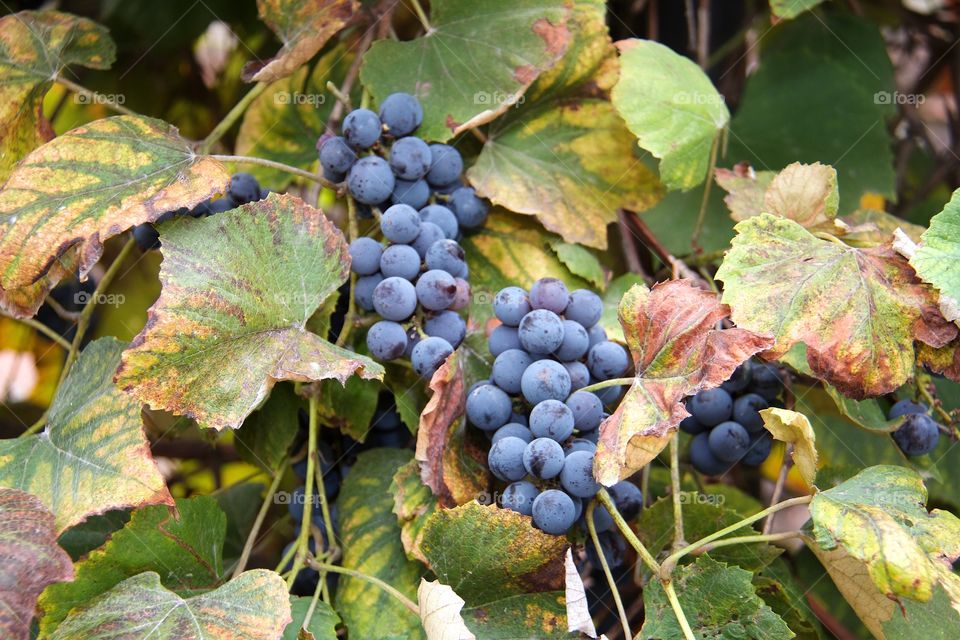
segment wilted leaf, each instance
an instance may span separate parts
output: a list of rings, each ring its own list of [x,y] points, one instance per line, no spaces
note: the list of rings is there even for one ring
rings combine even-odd
[[[212,497],[198,496],[193,498],[176,500],[178,520],[167,506],[152,506],[134,511],[130,521],[119,531],[113,534],[104,546],[94,551],[77,563],[75,581],[48,587],[39,601],[44,614],[40,621],[41,632],[48,635],[66,618],[71,609],[85,604],[129,578],[147,571],[158,572],[165,587],[186,598],[201,594],[217,586],[223,577],[222,552],[227,519]]]
[[[631,288],[621,300],[619,315],[635,365],[635,380],[615,412],[602,423],[594,469],[596,479],[606,485],[611,485],[642,467],[662,451],[679,422],[688,414],[681,402],[683,398],[704,389],[718,386],[729,377],[739,364],[772,344],[771,338],[738,328],[719,330],[714,327],[729,314],[727,308],[720,304],[715,294],[698,289],[686,281],[671,281],[658,284],[651,290],[639,284]]]
[[[54,11],[23,11],[0,18],[0,75],[5,79],[0,86],[0,174],[0,183],[6,180],[13,166],[30,151],[53,137],[53,130],[42,114],[43,99],[57,77],[68,65],[76,64],[95,69],[108,69],[115,59],[115,47],[105,28],[88,19]]]
[[[74,249],[70,249],[65,254],[54,260],[47,272],[42,275],[38,280],[31,284],[8,290],[0,289],[0,311],[15,318],[26,318],[33,317],[44,302],[49,293],[54,289],[61,280],[77,270],[78,264],[78,252]]]
[[[323,601],[316,601],[312,616],[306,630],[313,635],[308,640],[337,640],[336,627],[340,621],[339,617],[330,605]],[[291,596],[290,601],[292,620],[286,627],[281,640],[306,640],[300,635],[307,612],[311,606],[312,598]]]
[[[277,380],[314,381],[333,377],[342,383],[355,372],[366,378],[382,377],[383,368],[372,360],[335,346],[303,328],[316,308],[347,279],[350,264],[346,244],[340,231],[319,211],[292,196],[272,194],[267,198],[216,216],[161,225],[163,261],[160,276],[163,288],[160,298],[150,310],[147,326],[134,340],[117,373],[117,384],[153,407],[192,417],[207,428],[237,427],[261,403]]]
[[[692,564],[680,566],[674,573],[674,583],[681,607],[696,637],[723,640],[786,640],[795,636],[779,616],[774,613],[755,592],[751,582],[752,574],[744,569],[724,565],[706,556],[701,556]],[[643,638],[656,638],[660,640],[681,640],[685,637],[659,580],[653,580],[644,588],[645,621],[639,635]]]
[[[711,148],[729,121],[730,115],[723,99],[704,72],[690,59],[657,42],[632,39],[619,42],[621,71],[620,78],[612,92],[613,104],[637,139],[640,146],[660,159],[660,179],[670,189],[689,189],[701,183],[708,172]]]
[[[583,583],[572,557],[572,551],[568,548],[565,557],[565,596],[568,632],[580,632],[591,638],[596,638],[597,634],[589,609],[588,602]]]
[[[938,314],[932,289],[918,281],[906,261],[887,246],[859,249],[819,239],[793,221],[764,214],[737,224],[738,235],[715,278],[724,282],[723,301],[732,308],[732,318],[740,327],[775,334],[776,341],[767,355],[778,358],[798,342],[807,344],[807,359],[812,372],[855,399],[893,391],[911,377],[914,364],[914,339],[938,347],[950,341],[958,331]]]
[[[954,194],[943,210],[931,219],[929,229],[923,233],[920,246],[910,261],[920,278],[934,286],[940,293],[939,306],[945,317],[952,321],[960,320],[960,261],[960,189]]]
[[[393,92],[408,92],[421,99],[425,116],[417,135],[430,140],[445,141],[463,131],[489,122],[520,101],[524,92],[539,75],[555,65],[570,44],[571,34],[567,24],[570,14],[569,7],[547,0],[489,0],[484,3],[482,19],[477,18],[475,3],[470,0],[437,0],[430,5],[430,32],[412,41],[377,40],[364,57],[360,78],[379,104]]]
[[[192,206],[225,189],[230,176],[218,161],[196,155],[173,126],[162,121],[144,117],[119,116],[95,121],[67,132],[32,152],[17,166],[0,192],[0,288],[10,290],[33,284],[62,256],[74,246],[78,252],[81,277],[85,275],[101,256],[104,242],[110,237],[140,223],[152,221],[168,211]]]
[[[244,572],[215,590],[185,600],[163,587],[157,574],[148,572],[129,578],[86,606],[74,610],[52,635],[52,640],[99,640],[109,638],[131,638],[144,637],[143,630],[148,629],[159,638],[176,638],[180,640],[205,640],[209,638],[233,638],[239,640],[275,640],[291,620],[290,605],[284,582],[276,572],[261,569]]]
[[[791,456],[803,480],[809,485],[813,485],[816,479],[817,463],[817,452],[815,444],[815,434],[808,418],[801,413],[781,408],[771,408],[760,411],[765,427],[775,439],[787,443],[793,444],[794,448]]]
[[[960,380],[960,341],[955,340],[944,347],[936,348],[920,343],[917,352],[918,363],[926,367],[935,373],[943,375],[951,380],[956,381]]]
[[[751,168],[740,165],[733,170],[717,169],[716,182],[729,193],[725,199],[734,220],[741,221],[763,213],[767,213],[790,219],[807,228],[811,228],[828,222],[836,216],[839,199],[836,171],[830,166],[817,163],[810,164],[792,163],[778,173],[768,172],[755,173]]]
[[[739,163],[733,169],[719,168],[715,169],[715,180],[720,187],[727,192],[724,201],[728,208],[733,219],[739,221],[764,213],[764,201],[767,188],[777,173],[772,171],[756,171],[748,163]]]
[[[449,586],[442,584],[438,581],[428,581],[422,578],[418,592],[418,599],[421,620],[428,640],[476,640],[476,636],[467,628],[461,615],[461,610],[465,603]]]
[[[259,17],[274,33],[284,46],[274,58],[264,61],[253,61],[244,66],[241,75],[245,81],[272,82],[289,75],[315,55],[327,41],[344,27],[361,6],[357,0],[257,0]]]
[[[0,573],[3,577],[3,583],[0,587],[0,633],[9,640],[26,640],[31,637],[30,628],[38,596],[49,584],[72,580],[75,575],[71,559],[65,551],[57,545],[53,514],[33,495],[16,489],[0,488]]]
[[[437,578],[444,584],[451,585],[466,604],[461,614],[467,626],[478,637],[486,639],[526,637],[547,638],[567,637],[564,591],[564,560],[567,544],[565,537],[547,535],[533,528],[529,517],[492,505],[485,506],[472,502],[453,509],[440,510],[433,514],[425,525],[422,550]]]
[[[155,504],[173,505],[173,500],[153,459],[143,431],[139,404],[114,386],[111,379],[125,344],[110,338],[103,338],[89,344],[83,351],[56,394],[43,432],[33,436],[0,441],[0,486],[19,488],[35,495],[55,514],[57,534],[89,516],[122,507]]]
[[[307,407],[304,399],[298,396],[290,384],[282,384],[274,388],[264,405],[246,418],[234,437],[237,454],[243,459],[271,474],[277,471],[286,460],[291,446],[298,432],[299,426],[298,410]]]
[[[399,467],[394,474],[390,490],[394,498],[393,510],[401,527],[400,538],[407,556],[410,560],[419,560],[425,564],[428,562],[421,549],[423,530],[430,515],[439,509],[438,501],[421,479],[419,462],[414,459]]]

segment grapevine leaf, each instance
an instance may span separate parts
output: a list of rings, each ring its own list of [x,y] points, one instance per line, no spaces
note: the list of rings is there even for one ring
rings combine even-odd
[[[564,556],[568,547],[566,538],[548,535],[533,528],[529,517],[492,505],[485,506],[472,502],[452,509],[436,511],[428,520],[423,533],[422,550],[439,581],[452,587],[465,602],[462,615],[468,628],[479,637],[490,639],[525,637],[548,638],[567,637],[564,590]]]
[[[752,581],[757,593],[777,615],[781,617],[787,625],[796,635],[799,640],[824,640],[820,625],[807,602],[807,590],[801,587],[797,579],[791,572],[789,564],[781,558],[777,558],[770,565],[755,573]]]
[[[292,620],[285,628],[281,640],[337,640],[336,627],[340,621],[339,616],[328,603],[322,601],[312,602],[312,598],[291,596],[290,601]],[[310,634],[305,637],[301,634],[303,623],[312,604],[315,606],[312,616],[306,630]]]
[[[695,636],[699,638],[715,638],[719,640],[783,640],[796,637],[780,617],[772,611],[756,593],[751,583],[752,573],[738,567],[731,567],[702,555],[692,564],[680,566],[674,575],[675,589],[679,597],[680,608],[684,611]],[[660,581],[652,580],[644,590],[645,621],[639,635],[644,638],[655,638],[663,640],[682,640],[684,635]]]
[[[573,560],[572,551],[569,547],[566,552],[564,563],[565,569],[565,598],[568,632],[579,632],[591,638],[597,638],[596,629],[589,611],[589,605],[582,579]]]
[[[943,210],[931,219],[929,229],[923,233],[920,246],[910,260],[920,278],[934,286],[940,293],[940,309],[948,320],[955,321],[960,320],[960,246],[960,190],[956,190]]]
[[[272,82],[290,75],[319,51],[327,41],[344,27],[361,6],[357,0],[257,0],[259,17],[274,33],[284,46],[276,56],[266,61],[253,61],[244,66],[241,76],[247,82]]]
[[[770,5],[772,13],[779,18],[787,19],[791,19],[815,7],[825,0],[770,0]]]
[[[957,333],[956,327],[946,323],[937,311],[933,289],[919,282],[907,262],[888,245],[861,250],[817,238],[793,221],[764,214],[737,224],[738,235],[715,277],[724,282],[723,302],[731,306],[733,319],[739,326],[756,331],[773,333],[776,341],[767,355],[778,358],[799,341],[807,345],[807,360],[812,372],[855,399],[893,391],[913,375],[915,339],[939,348],[951,340]]]
[[[215,428],[236,427],[261,403],[277,380],[314,381],[333,377],[342,383],[355,372],[366,378],[382,377],[383,368],[372,360],[335,346],[303,328],[313,311],[347,279],[350,266],[346,244],[340,231],[319,211],[292,196],[271,194],[268,198],[213,217],[182,220],[160,226],[164,260],[161,267],[162,294],[150,310],[147,325],[124,354],[116,383],[153,407],[195,418],[202,426]]]
[[[922,234],[926,231],[925,227],[908,222],[882,210],[866,209],[859,209],[843,217],[839,220],[850,228],[843,235],[844,242],[853,246],[873,246],[890,242],[896,230],[901,230],[916,243],[921,241]]]
[[[764,213],[764,201],[767,188],[776,175],[774,171],[755,171],[748,163],[739,163],[733,169],[719,168],[715,169],[715,180],[720,187],[728,193],[723,199],[729,210],[733,219],[739,221]]]
[[[33,617],[37,598],[48,585],[73,579],[74,571],[71,559],[65,551],[57,545],[53,514],[33,495],[16,489],[0,488],[0,573],[3,577],[3,585],[0,589],[0,634],[11,640],[27,640],[30,636],[30,622]]]
[[[449,586],[442,584],[438,581],[428,581],[422,578],[418,590],[418,600],[422,624],[428,640],[443,640],[447,638],[455,638],[459,640],[476,640],[476,636],[467,628],[461,615],[461,611],[465,603]]]
[[[276,640],[291,620],[290,604],[284,583],[277,573],[262,569],[256,569],[243,573],[217,589],[186,599],[163,587],[158,574],[151,571],[127,579],[85,606],[73,610],[52,635],[51,640],[104,640],[108,638],[123,638],[143,637],[143,629],[149,629],[158,637],[185,640],[204,640],[208,638],[234,638],[238,640]]]
[[[82,523],[73,526],[62,534],[58,540],[58,544],[76,561],[107,542],[111,535],[122,528],[129,521],[132,510],[124,509],[118,509],[98,515],[91,516]]]
[[[716,170],[716,182],[729,193],[725,199],[734,220],[741,221],[765,212],[792,220],[809,229],[828,222],[836,216],[839,199],[836,171],[830,166],[817,163],[809,164],[793,163],[778,173],[768,172],[755,172],[747,166],[740,165],[733,170],[720,169]]]
[[[824,389],[836,404],[837,408],[843,416],[861,428],[874,431],[892,432],[903,423],[902,419],[887,420],[885,413],[876,399],[854,400],[843,395],[833,387],[825,384]]]
[[[77,247],[81,277],[85,276],[102,254],[103,244],[108,238],[140,223],[153,221],[167,211],[192,206],[224,190],[230,176],[218,161],[195,154],[174,127],[162,121],[144,117],[119,116],[95,121],[67,132],[32,152],[17,166],[0,192],[0,288],[10,290],[33,284],[62,256],[73,247]]]
[[[687,190],[703,182],[709,168],[711,151],[719,135],[729,122],[730,115],[723,99],[704,72],[692,61],[657,42],[632,39],[619,42],[621,70],[620,78],[612,92],[613,104],[637,139],[640,146],[660,159],[660,179],[670,189]]]
[[[571,34],[567,25],[571,10],[565,5],[547,0],[491,0],[484,2],[483,20],[477,20],[476,5],[470,0],[438,0],[431,4],[430,31],[413,41],[378,40],[365,55],[360,74],[363,83],[379,103],[394,92],[405,92],[418,96],[423,104],[424,116],[418,135],[429,140],[445,141],[464,131],[489,122],[522,100],[524,92],[539,75],[556,64],[570,44]]]
[[[68,65],[75,64],[94,69],[108,69],[115,59],[115,47],[106,28],[88,19],[54,11],[24,11],[0,18],[0,75],[5,79],[0,88],[0,148],[4,149],[0,157],[0,183],[5,181],[14,165],[29,152],[53,137],[53,130],[42,114],[43,99],[57,77]]]
[[[960,381],[960,341],[955,340],[943,347],[935,348],[920,343],[917,353],[918,362],[935,373],[941,374],[954,381]]]
[[[18,488],[36,495],[54,514],[58,534],[89,516],[122,507],[155,504],[173,505],[173,500],[152,456],[143,431],[139,404],[114,386],[111,377],[119,362],[124,344],[112,338],[101,338],[86,347],[59,388],[51,406],[45,430],[37,435],[0,441],[0,486]]]
[[[817,463],[817,450],[815,444],[815,434],[808,418],[801,413],[781,408],[771,408],[759,411],[765,427],[777,441],[794,444],[792,458],[803,480],[809,485],[813,485],[816,479]]]
[[[722,384],[744,360],[772,345],[772,339],[741,328],[719,330],[714,327],[729,314],[714,294],[696,288],[688,281],[671,281],[658,284],[651,291],[638,283],[625,294],[618,313],[635,365],[635,379],[616,411],[602,423],[593,472],[599,482],[609,486],[644,466],[663,450],[680,421],[688,414],[681,402],[684,397]]]
[[[242,426],[235,435],[236,450],[240,458],[257,466],[269,473],[275,473],[286,460],[290,448],[298,432],[299,422],[298,413],[301,408],[305,408],[305,401],[298,396],[290,384],[283,384],[274,388],[264,405],[245,419]]]
[[[597,288],[603,288],[605,280],[604,271],[599,259],[592,252],[581,245],[562,242],[555,242],[551,246],[560,260],[573,274],[585,279]]]
[[[389,492],[392,477],[401,466],[414,460],[409,450],[381,448],[361,453],[344,481],[339,498],[341,544],[343,551],[343,566],[383,580],[411,599],[415,598],[418,584],[425,572],[423,565],[406,559],[396,518],[392,511],[393,499]],[[411,639],[424,637],[419,619],[379,587],[364,580],[341,575],[335,598],[335,607],[352,636],[373,640],[384,638]]]
[[[213,498],[205,496],[176,500],[177,520],[167,506],[152,506],[134,511],[130,521],[119,531],[113,534],[104,546],[92,552],[76,564],[76,580],[69,583],[53,585],[44,592],[40,600],[44,615],[40,621],[41,632],[48,635],[65,619],[71,610],[103,594],[128,578],[150,570],[159,573],[164,586],[181,596],[188,598],[205,592],[217,586],[223,576],[222,553],[226,524],[226,517]]]
[[[71,249],[61,256],[55,259],[49,269],[38,280],[31,284],[7,290],[0,288],[0,311],[16,318],[26,318],[33,317],[44,302],[47,296],[61,280],[77,270],[78,262],[78,255],[76,249]]]
[[[604,304],[604,309],[599,323],[604,329],[609,340],[620,342],[625,342],[623,329],[619,321],[618,311],[620,302],[623,297],[630,288],[638,284],[644,284],[644,278],[637,274],[626,273],[612,280],[607,286],[603,293],[602,299]]]
[[[323,423],[337,429],[359,442],[364,442],[373,427],[372,421],[376,412],[378,395],[382,387],[379,381],[352,377],[342,385],[333,380],[323,381],[317,384],[319,396],[319,413]]]
[[[393,476],[390,491],[394,498],[394,511],[401,529],[400,538],[407,556],[410,560],[418,560],[426,564],[427,560],[421,549],[424,526],[430,515],[439,509],[438,501],[421,479],[419,463],[414,459],[399,467]]]
[[[490,480],[485,463],[485,448],[470,440],[463,417],[465,408],[466,387],[462,362],[465,356],[462,350],[458,350],[439,368],[428,385],[433,394],[421,414],[417,436],[416,459],[420,465],[420,474],[424,484],[430,488],[442,507],[450,508],[475,499],[488,485]]]

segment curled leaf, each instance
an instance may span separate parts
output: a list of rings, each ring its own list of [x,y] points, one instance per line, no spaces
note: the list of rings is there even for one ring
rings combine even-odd
[[[428,640],[476,640],[476,636],[468,629],[463,620],[461,613],[465,601],[456,594],[452,588],[437,581],[430,581],[422,578],[418,590],[418,600],[421,620]]]
[[[568,549],[565,556],[565,594],[568,631],[572,633],[578,632],[586,635],[591,638],[597,638],[596,629],[589,612],[588,603],[583,583],[572,557],[572,550]]]
[[[829,165],[792,163],[778,173],[768,172],[755,172],[748,165],[740,164],[732,170],[720,169],[716,170],[716,182],[729,193],[725,198],[734,220],[739,221],[764,213],[768,213],[792,220],[807,228],[824,224],[836,217],[839,201],[836,170]]]
[[[817,451],[815,445],[815,434],[808,418],[803,414],[790,410],[778,408],[771,408],[760,411],[765,427],[775,439],[795,445],[791,456],[803,480],[810,485],[814,484],[816,476],[817,464]]]

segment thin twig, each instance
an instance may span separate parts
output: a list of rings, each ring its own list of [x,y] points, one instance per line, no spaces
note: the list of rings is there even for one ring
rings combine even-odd
[[[683,518],[682,512],[681,491],[679,464],[679,432],[677,432],[671,437],[669,446],[670,450],[670,466],[671,488],[673,506],[674,526],[674,531],[673,550],[676,551],[685,546]]]
[[[198,154],[204,154],[208,153],[214,144],[222,138],[233,125],[243,114],[249,106],[267,87],[267,83],[260,82],[243,96],[197,147]]]
[[[593,515],[597,501],[591,500],[587,507],[586,516],[586,522],[590,536],[597,553],[602,569],[607,580],[618,611],[622,628],[626,638],[632,638],[633,635],[630,629],[629,620],[626,614],[619,591],[610,569],[603,550],[600,544],[598,535],[596,531],[594,518]]]
[[[284,474],[280,470],[276,470],[271,484],[268,489],[256,518],[246,540],[240,557],[231,576],[235,578],[243,572],[248,561],[260,530],[271,505],[273,502],[273,497],[277,490]]]
[[[19,319],[11,318],[36,330],[68,351],[72,345],[62,336],[50,328],[33,318],[23,318]]]
[[[320,176],[298,168],[278,162],[270,160],[249,156],[243,156],[212,154],[207,157],[223,162],[229,162],[243,164],[251,164],[263,166],[286,172],[321,184],[332,189],[336,189],[338,185]]]
[[[313,491],[315,482],[317,442],[318,438],[317,407],[317,400],[316,395],[311,395],[309,402],[308,440],[307,465],[303,497],[305,502],[300,531],[294,546],[296,550],[290,574],[287,579],[288,588],[292,587],[294,581],[304,563],[305,558],[309,555],[309,540],[312,521]]]
[[[784,456],[775,486],[770,501],[770,505],[774,505],[778,503],[782,495],[786,480],[793,462],[791,453],[793,449],[793,444],[787,444],[784,452]],[[775,515],[773,512],[764,522],[762,530],[762,534],[768,534],[772,527]]]
[[[652,279],[644,272],[635,243],[626,218],[627,214],[623,209],[618,210],[618,224],[620,231],[620,237],[623,254],[630,272],[641,275],[648,284],[652,284]]]
[[[79,318],[80,312],[67,311],[57,300],[50,295],[48,295],[45,300],[45,304],[49,306],[60,318],[69,322],[76,322]]]
[[[662,585],[686,640],[697,640],[686,618],[673,585],[672,580],[664,580]]]
[[[343,347],[346,343],[358,318],[358,315],[354,292],[356,287],[357,277],[355,273],[351,272],[350,281],[350,287],[347,312],[345,316],[342,328],[336,340],[336,346]],[[350,243],[358,238],[359,233],[356,209],[356,205],[352,197],[348,195],[347,200],[348,226],[348,232]]]
[[[759,534],[734,537],[721,539],[703,546],[694,551],[691,555],[700,555],[721,547],[737,545],[738,544],[748,544],[764,542],[774,542],[796,538],[804,535],[802,531],[797,530],[771,534]]]
[[[318,571],[326,571],[346,575],[367,581],[379,587],[394,597],[407,609],[419,618],[420,614],[418,605],[394,587],[380,579],[355,570],[345,568],[341,566],[323,563],[318,561],[311,556],[307,561],[308,566]]]
[[[697,220],[691,238],[691,245],[695,249],[699,249],[699,238],[704,224],[709,202],[709,198],[714,177],[718,152],[720,143],[721,135],[717,134],[715,137],[711,146],[708,171],[704,185],[704,189]]]
[[[639,556],[655,575],[660,573],[660,566],[652,555],[646,548],[629,526],[617,509],[612,499],[606,489],[602,488],[597,494],[597,498],[604,506],[612,517],[615,524],[630,544],[637,552]]]
[[[88,89],[68,79],[58,75],[55,81],[77,94],[83,96],[89,104],[103,105],[121,114],[131,116],[139,116],[139,114],[120,104],[104,95]]]
[[[616,378],[614,379],[610,379],[595,383],[579,389],[579,391],[596,391],[605,388],[615,386],[632,385],[636,380],[636,378]]]

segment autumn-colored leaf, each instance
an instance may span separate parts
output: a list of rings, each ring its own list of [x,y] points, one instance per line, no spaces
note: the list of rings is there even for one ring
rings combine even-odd
[[[71,249],[61,256],[55,259],[49,270],[34,283],[20,287],[7,290],[0,288],[0,311],[16,318],[26,318],[33,317],[44,302],[48,294],[63,278],[76,271],[78,264],[77,250]]]
[[[112,376],[119,362],[124,344],[112,338],[103,338],[89,344],[83,351],[58,390],[48,415],[46,429],[37,435],[0,441],[0,486],[18,488],[35,495],[55,514],[57,534],[92,515],[123,507],[153,504],[173,505],[173,500],[150,452],[141,421],[141,405],[114,386]]]
[[[688,414],[681,401],[701,390],[718,386],[727,379],[742,362],[773,344],[772,338],[739,328],[717,330],[716,325],[728,316],[729,309],[720,303],[716,295],[697,288],[687,281],[672,281],[659,284],[648,290],[643,284],[635,285],[625,294],[620,304],[619,317],[636,368],[635,379],[615,412],[602,423],[594,469],[596,480],[609,486],[641,468],[662,451],[679,422]]]
[[[257,0],[258,12],[261,19],[276,35],[284,45],[275,57],[265,61],[253,61],[244,66],[241,76],[245,81],[272,82],[290,75],[319,51],[327,41],[344,27],[361,6],[358,0]]]
[[[836,171],[830,165],[793,163],[778,173],[768,172],[755,172],[747,165],[738,165],[734,170],[718,169],[716,173],[716,181],[728,194],[725,199],[734,220],[740,221],[763,213],[767,213],[790,219],[807,228],[811,228],[827,223],[836,216],[839,200]]]
[[[49,584],[72,580],[74,576],[72,561],[67,553],[57,545],[53,514],[33,495],[17,489],[0,488],[0,576],[4,576],[0,585],[0,633],[6,640],[26,640],[31,637],[30,628],[38,596]]]
[[[569,633],[580,632],[591,638],[597,638],[597,633],[589,609],[589,604],[584,585],[573,559],[571,549],[567,549],[565,557],[565,591],[566,609]]]
[[[418,591],[418,601],[421,620],[428,640],[476,640],[476,637],[466,626],[460,612],[466,602],[456,594],[452,588],[437,581],[428,581],[422,578]]]
[[[413,459],[398,468],[394,475],[389,491],[394,497],[393,511],[401,528],[400,537],[407,557],[412,560],[418,560],[426,564],[428,561],[422,552],[421,547],[424,526],[430,515],[440,508],[437,499],[421,479],[419,462]]]
[[[765,427],[775,439],[794,445],[792,457],[802,478],[807,484],[811,485],[815,482],[817,466],[817,452],[815,444],[815,434],[808,418],[803,414],[790,410],[778,408],[770,408],[760,411]]]
[[[888,245],[859,249],[818,238],[793,221],[765,214],[739,223],[735,240],[715,278],[724,282],[723,301],[732,308],[732,317],[739,327],[775,334],[775,343],[767,354],[778,358],[798,342],[807,344],[807,360],[812,372],[855,399],[893,391],[911,377],[915,361],[914,340],[936,347],[943,346],[957,335],[957,328],[945,321],[937,309],[934,290],[918,280],[907,262]]]
[[[717,183],[727,194],[724,199],[732,218],[737,221],[746,219],[764,212],[764,200],[766,189],[777,173],[770,171],[756,171],[747,163],[743,162],[736,165],[733,169],[719,168],[715,170],[714,178]]]
[[[350,263],[346,244],[340,231],[318,210],[292,196],[271,194],[268,198],[213,217],[180,220],[160,226],[163,257],[160,276],[163,287],[160,298],[150,310],[147,325],[124,354],[116,383],[153,407],[195,418],[203,427],[237,427],[261,403],[277,380],[314,381],[333,377],[342,383],[355,372],[368,379],[382,376],[383,368],[372,360],[336,346],[303,328],[315,309],[348,278]]]

